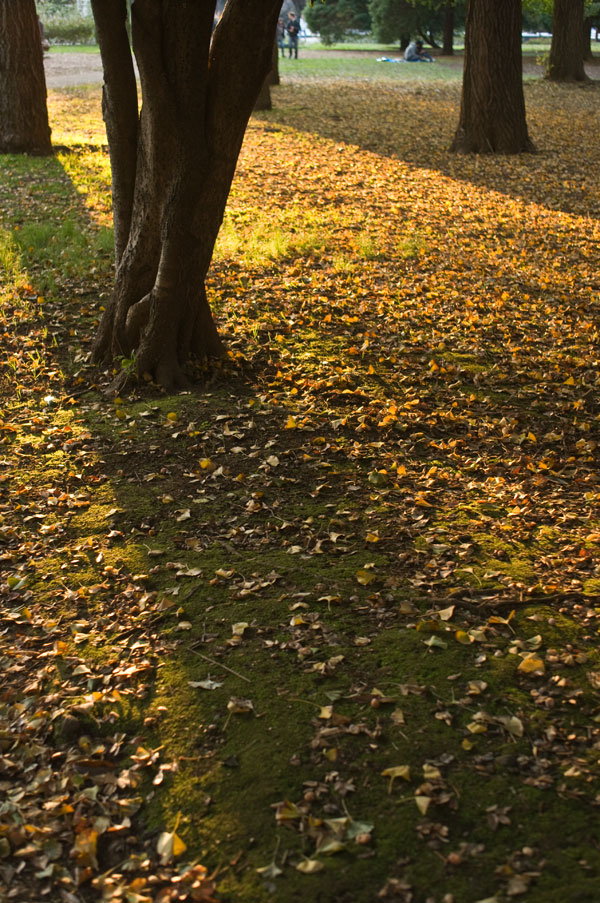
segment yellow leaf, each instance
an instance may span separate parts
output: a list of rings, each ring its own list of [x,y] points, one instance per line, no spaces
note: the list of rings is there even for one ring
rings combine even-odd
[[[397,708],[391,714],[391,719],[394,724],[405,724],[405,718],[402,709]]]
[[[292,429],[297,428],[297,422],[293,416],[289,415],[285,428],[288,429]]]
[[[467,726],[467,730],[472,734],[478,734],[487,732],[487,724],[477,721],[472,721]]]
[[[424,815],[426,814],[430,804],[431,804],[431,798],[427,796],[415,796],[415,802],[421,814]]]
[[[366,536],[366,541],[371,543],[375,543],[379,542],[380,538],[377,531],[372,531],[374,532],[368,532]]]
[[[313,874],[323,869],[324,867],[323,863],[313,859],[305,859],[296,866],[297,870],[305,874]]]
[[[381,773],[382,776],[391,778],[389,783],[388,792],[392,792],[393,783],[396,778],[400,778],[407,781],[410,781],[410,766],[406,765],[402,765],[384,769]]]
[[[496,719],[500,724],[502,724],[507,731],[514,736],[522,737],[524,733],[524,726],[522,720],[515,716],[503,716]]]
[[[566,385],[571,385],[569,386],[575,385],[575,381],[573,377],[571,376],[565,380],[563,384]]]
[[[167,416],[167,420],[171,422],[176,422],[177,420],[177,413],[175,412],[170,412],[165,416]]]
[[[181,855],[187,848],[187,847],[183,840],[175,832],[173,835],[173,855],[175,858]]]
[[[455,633],[455,637],[458,642],[462,644],[467,645],[473,642],[474,640],[466,631],[462,630],[457,630]]]
[[[200,468],[203,470],[213,471],[216,467],[210,458],[205,458],[200,460]]]
[[[545,670],[545,665],[543,660],[535,653],[530,653],[523,658],[517,669],[520,672],[526,674],[543,674]]]
[[[364,569],[360,569],[356,571],[356,579],[360,584],[365,586],[369,584],[375,579],[375,575],[370,571]]]

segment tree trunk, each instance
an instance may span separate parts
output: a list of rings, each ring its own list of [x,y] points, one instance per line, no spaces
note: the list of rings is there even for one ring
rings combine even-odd
[[[552,38],[547,76],[551,80],[563,82],[583,82],[588,80],[584,67],[584,44],[583,40],[584,0],[554,0]]]
[[[592,37],[593,17],[584,18],[583,29],[583,54],[584,62],[592,62],[594,59],[592,48]]]
[[[52,150],[46,100],[46,88],[41,37],[34,0],[0,0],[0,153],[28,153],[40,155],[50,155]]]
[[[272,105],[270,89],[270,72],[261,88],[254,107],[254,111],[263,111],[272,109]]]
[[[271,70],[268,77],[270,85],[280,85],[279,66],[279,48],[276,41],[275,41],[273,46]]]
[[[501,153],[510,154],[533,151],[534,147],[528,136],[522,81],[521,29],[522,17],[521,0],[470,0],[467,10],[465,34],[465,59],[460,118],[451,151],[465,153]]]
[[[442,55],[454,55],[453,42],[454,34],[455,14],[454,5],[447,4],[444,10],[443,42],[442,51]]]
[[[104,68],[104,111],[111,154],[117,271],[113,296],[104,313],[92,351],[97,362],[134,355],[139,376],[149,376],[169,390],[187,384],[184,367],[191,355],[201,359],[222,354],[222,347],[205,292],[204,283],[227,200],[247,122],[270,67],[279,0],[253,0],[251,16],[247,7],[250,0],[229,0],[213,33],[214,2],[197,3],[193,0],[137,0],[132,6],[132,39],[142,88],[142,105],[139,115],[132,56],[126,40],[126,0],[91,0]]]

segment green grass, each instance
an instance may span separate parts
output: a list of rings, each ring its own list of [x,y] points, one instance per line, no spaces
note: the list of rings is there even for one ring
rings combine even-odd
[[[86,45],[80,44],[72,45],[52,44],[48,52],[52,55],[57,55],[79,53],[98,55],[100,52],[98,45]]]
[[[403,63],[378,62],[376,57],[324,57],[318,58],[303,56],[300,50],[298,59],[279,59],[279,71],[282,81],[286,82],[291,79],[318,80],[359,80],[377,83],[390,82],[410,82],[421,81],[427,83],[441,80],[459,83],[462,77],[462,68],[457,61],[448,62],[453,58],[441,58],[433,64],[412,65]],[[398,60],[399,53],[381,54]]]

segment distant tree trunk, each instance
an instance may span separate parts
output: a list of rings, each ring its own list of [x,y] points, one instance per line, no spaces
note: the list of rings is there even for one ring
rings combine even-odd
[[[445,55],[454,55],[453,42],[454,35],[455,13],[454,6],[449,4],[445,6],[444,13],[443,39],[442,54]]]
[[[29,153],[39,155],[50,155],[52,150],[46,100],[46,90],[41,37],[34,0],[0,0],[0,153]]]
[[[465,59],[460,119],[451,150],[462,153],[498,153],[513,154],[535,150],[528,136],[522,81],[522,65],[521,42],[522,16],[521,0],[470,0],[467,10],[465,34]]]
[[[419,36],[424,40],[422,41],[435,49],[439,49],[439,46],[436,41],[433,32],[430,30],[426,31],[421,31]]]
[[[272,66],[268,77],[270,85],[280,85],[279,68],[279,48],[276,40],[273,45],[272,62]]]
[[[583,31],[583,53],[584,61],[590,62],[594,60],[592,48],[592,35],[593,17],[584,18]]]
[[[142,103],[139,113],[132,55],[126,35],[127,0],[91,0],[104,70],[104,108],[113,172],[113,214],[115,226],[117,268],[113,295],[102,317],[93,347],[93,359],[103,363],[134,353],[138,375],[148,375],[169,391],[188,384],[183,366],[192,355],[199,359],[220,355],[223,350],[206,295],[204,282],[223,215],[249,116],[271,65],[271,55],[280,0],[252,0],[253,16],[248,16],[247,3],[229,0],[213,33],[215,2],[183,0],[138,0],[131,6],[133,45],[141,81]]]
[[[270,89],[270,72],[269,74],[263,83],[253,109],[256,111],[272,110],[272,105]]]
[[[583,40],[584,0],[554,0],[552,38],[547,76],[551,80],[563,82],[583,82],[588,80],[584,67],[584,44]]]

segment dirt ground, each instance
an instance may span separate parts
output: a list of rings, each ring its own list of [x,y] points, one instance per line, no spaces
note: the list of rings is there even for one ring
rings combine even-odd
[[[47,87],[52,88],[60,88],[83,84],[102,83],[102,67],[99,54],[83,53],[75,51],[71,53],[47,53],[44,57],[44,62]],[[300,52],[302,56],[309,58],[316,58],[326,56],[330,58],[340,58],[350,54],[354,56],[380,56],[379,52],[372,51],[318,50],[307,48],[301,48]],[[526,59],[524,63],[524,73],[528,75],[537,74],[542,74],[541,68],[532,60]],[[461,68],[463,63],[462,54],[452,58],[445,57],[443,65]]]
[[[59,88],[88,83],[102,83],[102,66],[99,54],[75,52],[71,53],[44,53],[44,64],[47,88]]]

